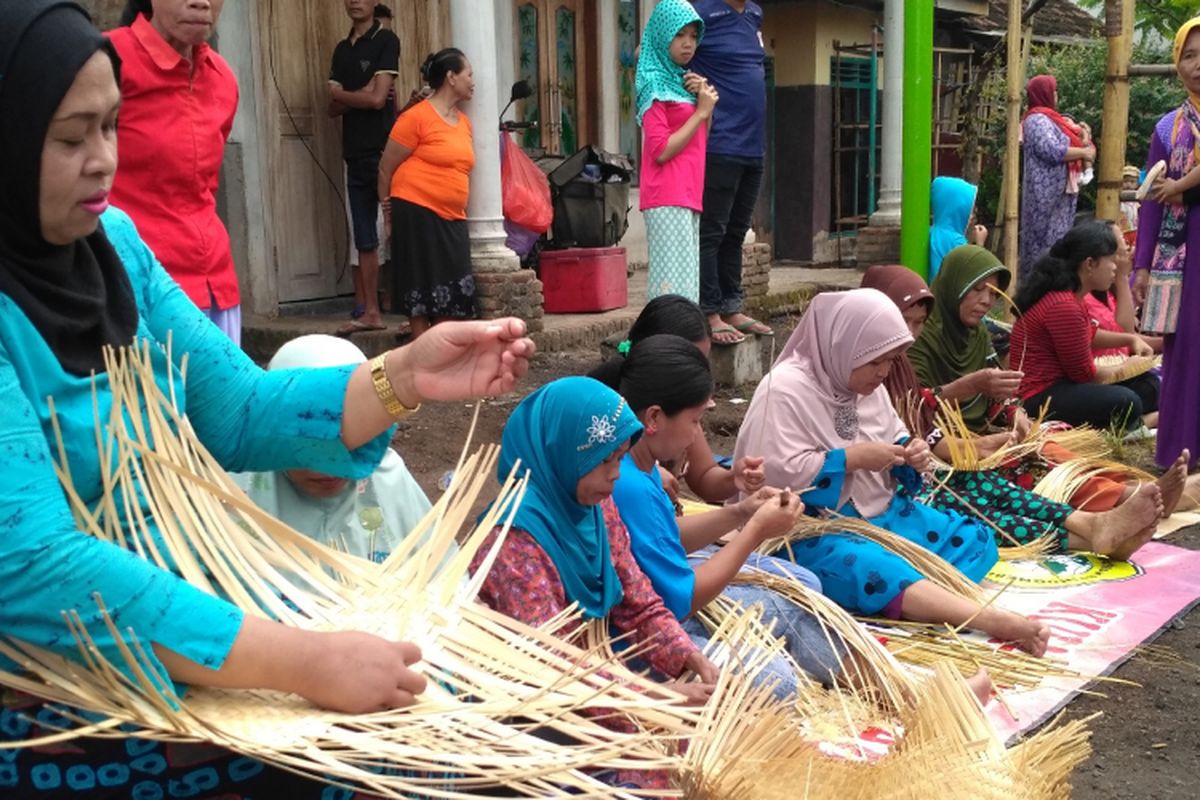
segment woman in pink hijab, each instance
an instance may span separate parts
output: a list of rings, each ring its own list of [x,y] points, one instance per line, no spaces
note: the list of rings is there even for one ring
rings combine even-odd
[[[978,521],[923,505],[913,499],[931,465],[929,446],[919,437],[911,437],[891,404],[884,382],[895,362],[902,358],[913,340],[900,311],[887,296],[872,288],[817,295],[768,375],[759,383],[740,431],[734,457],[753,451],[763,456],[767,485],[804,491],[805,506],[865,519],[922,546],[946,560],[972,580],[980,581],[999,557],[992,535]],[[809,568],[821,578],[826,594],[852,613],[958,625],[971,620],[971,626],[1036,655],[1044,653],[1050,632],[1039,622],[955,595],[923,576],[904,559],[867,540],[851,534],[832,534],[797,542],[776,554]]]

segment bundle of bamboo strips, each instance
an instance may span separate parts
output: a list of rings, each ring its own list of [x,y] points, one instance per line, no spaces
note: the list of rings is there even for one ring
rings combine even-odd
[[[828,635],[835,636],[846,653],[844,683],[867,694],[876,691],[875,706],[884,709],[901,709],[912,682],[910,668],[928,669],[941,660],[950,663],[966,678],[985,668],[1000,687],[1032,687],[1051,677],[1100,680],[1098,676],[1084,675],[1050,659],[1035,657],[1018,650],[994,646],[970,637],[961,637],[947,625],[871,618],[855,619],[826,597],[807,588],[797,580],[746,568],[734,578],[734,583],[757,586],[772,591],[816,617]],[[729,602],[719,599],[704,610],[708,617],[706,623],[712,630],[736,611]]]
[[[959,571],[939,556],[919,545],[862,519],[836,515],[820,518],[803,516],[787,535],[766,541],[756,549],[758,553],[773,554],[785,546],[801,540],[827,535],[857,535],[876,543],[904,559],[915,569],[927,578],[953,593],[980,602],[983,597],[982,590]]]
[[[906,671],[887,652],[865,627],[857,623],[848,613],[827,597],[806,587],[794,577],[777,575],[752,568],[745,568],[732,579],[732,585],[750,585],[771,591],[803,610],[815,618],[834,651],[844,653],[839,683],[857,688],[864,696],[871,695],[874,707],[895,710],[901,708],[912,681]],[[701,611],[700,618],[719,640],[718,632],[726,620],[743,613],[737,604],[723,597],[719,597]],[[814,690],[821,686],[796,665],[784,650],[796,673],[798,681]],[[765,631],[764,636],[774,637],[773,631]]]
[[[1019,460],[1038,452],[1040,445],[1037,435],[1042,417],[1034,420],[1030,433],[1022,441],[1015,441],[985,456],[980,455],[977,446],[977,437],[964,420],[959,405],[953,401],[944,401],[939,404],[935,417],[935,422],[943,433],[951,456],[949,464],[939,463],[939,468],[963,471],[980,471],[993,470],[1007,463]]]
[[[1081,458],[1063,463],[1050,470],[1034,487],[1035,492],[1057,502],[1066,503],[1074,499],[1079,506],[1090,498],[1076,498],[1077,494],[1088,482],[1097,477],[1116,477],[1131,481],[1145,482],[1154,481],[1153,477],[1144,471],[1118,462],[1092,458],[1087,459]]]
[[[20,665],[22,673],[0,673],[0,684],[100,716],[99,724],[68,710],[65,715],[77,725],[60,738],[88,735],[131,736],[210,743],[333,783],[385,796],[459,797],[472,788],[499,784],[530,796],[569,790],[591,797],[626,796],[597,782],[584,771],[593,768],[671,769],[679,763],[674,741],[692,732],[698,715],[674,692],[633,673],[594,648],[583,647],[553,635],[570,617],[541,629],[531,628],[472,602],[496,549],[473,580],[466,569],[490,531],[502,522],[505,530],[525,485],[511,476],[455,556],[446,553],[495,467],[498,449],[489,447],[461,461],[452,486],[392,556],[381,565],[327,548],[258,511],[196,438],[188,422],[155,382],[148,345],[143,351],[113,353],[107,364],[113,399],[109,420],[97,420],[105,496],[94,510],[80,499],[63,458],[57,471],[81,530],[128,548],[208,592],[223,595],[245,612],[314,630],[359,630],[420,645],[430,689],[410,708],[355,716],[319,710],[298,697],[270,691],[233,691],[199,687],[179,698],[144,642],[103,614],[110,635],[121,649],[121,664],[104,659],[77,612],[67,614],[66,626],[80,645],[77,663],[17,641],[0,642],[0,651]],[[636,732],[624,733],[600,725],[589,713],[625,716]],[[535,729],[551,729],[573,742],[567,746],[535,735]]]
[[[1077,457],[1087,459],[1102,459],[1111,458],[1112,450],[1103,432],[1085,425],[1066,429],[1056,428],[1045,428],[1041,435],[1042,443],[1051,442],[1069,451]]]
[[[971,637],[962,637],[946,625],[874,618],[860,618],[860,622],[869,629],[899,662],[912,667],[927,668],[944,661],[952,665],[966,678],[985,668],[998,688],[1032,688],[1049,678],[1130,683],[1121,679],[1084,674],[1048,657],[1035,657],[1014,648],[1001,648]]]

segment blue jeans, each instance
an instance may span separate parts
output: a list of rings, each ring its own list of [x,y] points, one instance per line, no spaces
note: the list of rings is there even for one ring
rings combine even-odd
[[[730,314],[742,311],[743,295],[741,283],[743,241],[751,223],[764,172],[763,159],[709,154],[706,159],[703,207],[700,223],[700,306],[706,314]]]
[[[762,621],[772,627],[775,634],[786,641],[788,654],[805,672],[825,686],[831,685],[841,671],[841,658],[846,648],[836,634],[823,628],[816,618],[800,607],[771,590],[748,584],[733,584],[722,590],[721,596],[746,608],[756,604],[762,606]],[[820,582],[812,572],[800,566],[779,558],[752,553],[742,571],[756,570],[787,578],[793,578],[814,591],[820,591]],[[784,700],[793,697],[798,686],[794,669],[786,658],[776,657],[770,661],[756,682],[760,684],[768,679],[776,681],[774,695]],[[684,629],[698,647],[705,648],[710,637],[703,625],[692,616],[683,622]],[[709,547],[688,556],[690,561],[703,561],[712,555],[714,548]]]

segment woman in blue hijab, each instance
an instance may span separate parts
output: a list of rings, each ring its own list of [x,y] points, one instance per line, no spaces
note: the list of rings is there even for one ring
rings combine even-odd
[[[931,211],[929,283],[933,282],[947,253],[958,246],[969,243],[984,247],[988,232],[985,226],[972,223],[978,188],[959,177],[939,176],[934,179],[931,188]],[[968,241],[968,225],[971,229]]]
[[[568,377],[547,384],[524,399],[512,413],[503,431],[498,477],[503,481],[514,467],[530,476],[526,493],[477,597],[482,603],[527,624],[539,626],[557,617],[574,602],[586,618],[607,618],[612,629],[629,635],[630,644],[644,649],[641,654],[657,672],[674,677],[690,671],[698,675],[702,683],[674,684],[695,702],[703,702],[711,692],[718,670],[696,647],[658,595],[632,555],[630,539],[611,498],[622,458],[644,429],[622,397],[599,381],[584,377]],[[617,785],[634,784],[641,789],[670,788],[670,775],[641,770],[624,772],[612,779]],[[491,538],[480,549],[471,567],[474,573],[489,556]],[[559,631],[567,639],[581,624],[576,620]],[[605,725],[621,725],[624,721],[606,717]]]

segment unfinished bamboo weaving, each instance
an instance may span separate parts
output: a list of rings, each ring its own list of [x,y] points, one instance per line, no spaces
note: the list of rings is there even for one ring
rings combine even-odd
[[[792,706],[771,701],[768,687],[754,687],[751,681],[781,649],[781,643],[763,632],[754,609],[733,609],[714,631],[714,640],[734,643],[731,667],[724,670],[684,757],[680,783],[688,800],[768,799],[911,800],[973,798],[979,800],[1063,800],[1070,797],[1070,773],[1091,753],[1085,721],[1053,724],[1008,750],[991,727],[976,698],[950,664],[934,664],[927,679],[906,682],[902,705],[894,716],[884,716],[869,694],[857,688],[820,692],[802,689]],[[891,733],[895,743],[884,749],[864,747],[863,732]]]
[[[676,694],[554,634],[570,617],[536,630],[472,602],[487,569],[470,581],[466,568],[488,532],[511,515],[525,484],[511,477],[456,555],[447,552],[494,469],[499,449],[491,446],[460,462],[453,485],[398,549],[381,565],[326,548],[257,510],[197,440],[188,422],[155,384],[148,351],[112,354],[107,367],[113,395],[111,419],[101,421],[107,493],[96,509],[86,507],[63,467],[58,473],[81,530],[122,545],[210,593],[223,595],[245,612],[314,630],[359,630],[420,645],[429,688],[410,709],[355,715],[321,711],[297,696],[271,691],[230,691],[199,687],[177,698],[166,675],[157,673],[134,631],[119,631],[105,614],[111,633],[125,644],[122,666],[100,659],[76,613],[65,620],[79,643],[82,662],[71,662],[17,641],[0,642],[0,650],[23,667],[22,674],[0,674],[0,684],[100,716],[101,722],[67,711],[78,726],[60,736],[139,736],[166,740],[208,742],[332,783],[387,796],[458,797],[471,788],[500,785],[529,796],[572,790],[591,797],[628,796],[603,785],[583,771],[598,768],[674,769],[676,740],[694,729],[695,712],[683,707]],[[587,715],[598,709],[628,717],[637,732],[622,733],[600,725]],[[574,743],[558,744],[529,732],[538,727],[562,733]],[[136,501],[145,497],[159,536]],[[131,517],[128,529],[121,527],[118,506]]]
[[[171,398],[158,389],[146,350],[111,354],[107,367],[113,398],[111,417],[99,423],[107,492],[95,509],[82,502],[64,466],[58,472],[80,529],[117,544],[254,614],[313,630],[359,630],[419,644],[430,687],[412,708],[356,716],[319,710],[296,695],[196,687],[180,698],[146,653],[150,645],[104,616],[109,632],[124,645],[122,665],[100,657],[77,613],[64,619],[80,647],[80,661],[69,661],[18,641],[0,641],[0,651],[23,667],[21,673],[0,673],[0,684],[62,705],[76,727],[40,742],[84,736],[137,737],[211,743],[333,784],[385,796],[468,797],[498,786],[524,796],[628,797],[639,792],[606,786],[591,775],[596,768],[673,770],[687,798],[919,796],[873,793],[911,769],[930,798],[960,796],[938,791],[935,779],[963,771],[954,786],[983,775],[1014,797],[1058,798],[1070,767],[1087,754],[1082,725],[1067,726],[1007,752],[997,743],[978,707],[965,701],[961,681],[941,666],[933,683],[915,682],[871,636],[818,594],[804,600],[848,645],[853,657],[847,686],[833,690],[803,682],[794,703],[780,704],[754,682],[768,659],[783,648],[752,609],[718,608],[710,654],[723,665],[713,699],[702,709],[685,708],[675,692],[627,670],[613,658],[606,629],[593,622],[569,642],[556,634],[578,619],[569,612],[536,630],[473,602],[496,549],[473,580],[466,569],[491,530],[510,521],[525,484],[511,475],[455,554],[449,548],[495,468],[498,450],[491,446],[460,460],[453,483],[427,516],[382,565],[326,548],[256,509],[203,447]],[[901,743],[882,771],[874,765],[828,756],[821,741],[851,738],[880,717],[900,721]],[[975,597],[979,589],[925,551],[911,551],[895,537],[840,520],[817,524],[856,531],[900,550],[934,581]],[[613,731],[590,716],[599,711],[631,721],[632,732]],[[569,743],[536,735],[537,730],[561,733]]]
[[[1112,372],[1103,377],[1100,383],[1111,384],[1125,381],[1146,373],[1162,364],[1162,355],[1147,357],[1136,357],[1120,355],[1098,356],[1094,360],[1096,368],[1116,368]]]

